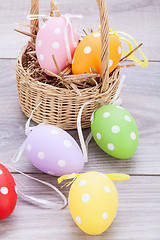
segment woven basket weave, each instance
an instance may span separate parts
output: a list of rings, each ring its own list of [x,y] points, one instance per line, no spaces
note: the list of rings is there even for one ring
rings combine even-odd
[[[66,129],[76,129],[77,116],[80,108],[85,102],[89,101],[98,100],[102,101],[107,104],[112,100],[117,90],[120,80],[120,69],[118,66],[109,77],[109,30],[107,10],[105,0],[97,0],[99,10],[101,26],[101,84],[95,86],[82,89],[79,89],[79,94],[73,89],[69,89],[61,87],[57,87],[52,85],[46,84],[36,80],[36,75],[31,77],[28,73],[27,69],[32,59],[26,54],[27,45],[21,50],[16,62],[16,68],[17,86],[19,98],[20,105],[22,110],[28,118],[33,110],[41,100],[41,104],[34,113],[32,118],[35,122],[40,123],[44,121],[49,124],[55,125],[61,128]],[[85,108],[82,117],[82,128],[86,128],[90,126],[90,117],[93,112],[97,107],[98,103],[97,102],[89,104]],[[39,0],[31,0],[31,14],[39,14]],[[39,23],[38,19],[31,21],[30,29],[32,34],[36,35],[39,28]],[[51,17],[54,10],[57,9],[57,4],[51,0]],[[32,38],[31,41],[34,42],[36,38]],[[57,17],[59,16],[59,12],[57,10]]]

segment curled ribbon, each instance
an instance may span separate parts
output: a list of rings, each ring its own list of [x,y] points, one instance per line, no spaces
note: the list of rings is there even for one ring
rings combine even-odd
[[[113,173],[109,174],[103,174],[112,180],[116,181],[120,181],[129,180],[130,178],[130,176],[126,174],[118,173]],[[72,179],[74,180],[70,182],[72,183],[76,178],[77,178],[84,173],[80,174],[72,173],[73,174],[65,175],[64,175],[58,178],[58,183],[60,183],[65,180],[69,180]],[[70,184],[70,183],[68,184],[69,186]]]
[[[120,31],[116,31],[114,32],[111,28],[109,31],[109,34],[114,34],[117,38],[126,42],[127,42],[129,49],[130,52],[134,49],[131,43],[128,39],[130,39],[134,42],[137,47],[138,45],[138,44],[136,40],[130,35],[126,33]],[[142,67],[144,67],[148,65],[148,60],[144,53],[142,52],[140,48],[138,48],[138,50],[140,53],[143,59],[143,61],[142,61],[134,56],[134,53],[133,53],[129,56],[127,57]],[[123,50],[122,49],[122,54],[125,56],[129,54]],[[121,37],[120,34],[125,36],[128,38]]]
[[[109,35],[113,34],[114,35],[119,39],[126,42],[128,44],[129,52],[131,52],[134,48],[130,40],[132,40],[136,46],[137,48],[138,44],[134,37],[131,36],[131,35],[121,31],[114,31],[111,29],[109,29]],[[144,67],[148,65],[148,60],[144,53],[142,52],[140,48],[138,48],[138,50],[140,53],[143,59],[143,61],[142,61],[134,56],[135,54],[133,53],[129,56],[128,57],[130,59],[134,62],[141,66],[142,67]],[[127,52],[122,49],[122,54],[125,56],[129,55],[128,54]],[[101,28],[101,26],[98,27]],[[122,36],[124,35],[125,37]]]

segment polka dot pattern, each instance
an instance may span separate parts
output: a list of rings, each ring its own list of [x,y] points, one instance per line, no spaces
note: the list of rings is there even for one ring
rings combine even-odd
[[[57,176],[61,176],[66,174],[70,174],[74,172],[77,173],[81,171],[83,167],[84,163],[84,157],[81,150],[79,146],[72,136],[64,130],[52,125],[44,125],[39,126],[32,131],[28,136],[26,140],[26,154],[31,163],[40,170],[51,175]],[[31,152],[27,151],[27,147],[30,144],[32,148]]]
[[[110,115],[110,113],[109,112],[105,112],[103,115],[104,118],[108,118]]]
[[[85,232],[92,235],[96,235],[101,233],[107,229],[112,222],[115,214],[117,210],[118,201],[117,192],[115,187],[112,181],[105,175],[98,172],[86,172],[88,173],[81,174],[74,182],[71,186],[69,194],[69,207],[72,217],[78,226]],[[84,181],[84,179],[88,183],[83,186],[81,186]]]
[[[91,47],[88,46],[84,48],[84,52],[85,54],[89,54],[91,51]]]
[[[100,140],[101,138],[101,134],[99,133],[97,133],[97,139]]]
[[[59,133],[57,129],[53,129],[52,131],[51,129],[51,134],[56,135],[60,134]]]
[[[61,33],[61,29],[60,28],[56,28],[54,31],[55,34],[60,34]]]
[[[122,50],[120,46],[119,45],[118,48],[118,52],[120,56],[122,52]]]
[[[79,186],[83,186],[87,184],[87,180],[81,180],[79,184]]]
[[[64,140],[64,145],[67,149],[68,148],[72,147],[72,143],[68,140]]]
[[[114,149],[114,145],[111,143],[110,142],[107,146],[110,151],[113,151]]]
[[[78,215],[76,218],[76,222],[79,224],[81,224],[81,219]]]
[[[113,60],[111,59],[109,59],[109,69],[113,64]]]
[[[125,115],[124,118],[127,122],[131,122],[131,118],[127,115]]]
[[[108,104],[110,105],[105,105],[100,108],[96,111],[95,110],[94,117],[95,119],[91,127],[93,137],[96,142],[101,149],[110,155],[119,159],[127,159],[131,157],[135,152],[137,148],[138,144],[138,131],[137,126],[133,118],[129,112],[122,107],[121,106],[117,106],[113,104]],[[97,133],[101,133],[101,138],[99,139],[98,140]]]
[[[90,73],[90,68],[94,68],[98,74],[101,74],[101,60],[100,56],[101,50],[101,35],[99,29],[98,31],[91,33],[84,37],[77,47],[74,55],[75,61],[73,65],[72,66],[72,71],[74,75],[78,74],[82,74],[85,72]],[[121,57],[121,44],[118,38],[114,35],[110,34],[109,39],[109,73],[110,73],[115,69],[119,62]]]
[[[52,44],[52,48],[55,49],[59,49],[60,47],[60,43],[59,42],[55,42]]]
[[[66,161],[64,160],[59,160],[58,163],[59,168],[60,167],[64,167],[66,165]]]
[[[41,53],[39,57],[41,61],[44,61],[44,55],[42,54]]]
[[[0,191],[3,195],[7,195],[8,193],[8,188],[6,187],[1,187]]]
[[[104,187],[105,192],[110,193],[111,193],[111,189],[107,186]]]
[[[14,188],[17,195],[17,187],[15,186]]]
[[[28,152],[30,152],[32,148],[30,143],[29,145],[28,143],[27,148]]]
[[[41,47],[42,45],[42,41],[40,39],[38,42],[38,47]]]
[[[120,127],[116,125],[114,125],[111,130],[112,130],[113,133],[119,133],[120,131]]]
[[[53,171],[48,171],[47,173],[51,175],[55,175]]]
[[[89,194],[84,194],[81,199],[83,203],[88,203],[89,202],[91,198]]]
[[[92,35],[95,37],[100,37],[101,36],[100,32],[97,32]]]
[[[41,160],[42,160],[46,157],[45,156],[44,152],[39,152],[38,154],[38,158]]]
[[[104,212],[102,215],[103,220],[104,219],[108,219],[108,215],[107,212]]]
[[[130,136],[132,140],[136,140],[136,134],[133,132],[131,132]]]

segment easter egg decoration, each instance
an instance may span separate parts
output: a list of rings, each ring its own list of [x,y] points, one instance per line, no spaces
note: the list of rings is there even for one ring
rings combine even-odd
[[[42,69],[46,69],[58,75],[58,71],[56,66],[53,60],[53,55],[52,57],[53,54],[59,67],[61,71],[65,69],[70,63],[71,65],[73,55],[76,48],[78,44],[79,38],[79,37],[75,28],[68,18],[64,16],[62,17],[53,17],[49,19],[44,23],[40,29],[37,34],[36,41],[36,54],[40,65]],[[48,74],[47,71],[46,74]]]
[[[86,233],[92,235],[97,235],[102,233],[110,226],[114,219],[116,212],[117,212],[118,202],[117,190],[113,182],[104,174],[97,172],[89,172],[82,174],[75,180],[71,186],[69,193],[69,207],[71,215],[73,219],[80,229]]]
[[[9,171],[4,165],[0,164],[0,220],[4,219],[10,216],[14,210],[17,202],[17,190],[16,185],[14,179]]]
[[[94,32],[84,37],[76,49],[75,53],[74,54],[72,65],[72,71],[74,75],[79,74],[90,73],[90,68],[94,68],[95,69],[97,73],[101,74],[101,37],[100,30],[95,32]],[[116,67],[120,60],[122,52],[122,49],[121,44],[119,40],[114,34],[110,34],[109,37],[109,73],[111,73]]]
[[[72,136],[65,131],[55,126],[50,125],[40,124],[33,129],[29,134],[25,142],[25,148],[26,154],[33,165],[40,170],[51,175],[60,176],[65,174],[69,174],[74,172],[79,173],[82,169],[84,165],[84,158],[81,150],[79,146]]]
[[[126,159],[132,157],[134,153],[135,153],[138,146],[138,140],[139,138],[138,131],[136,123],[134,119],[129,112],[120,106],[116,106],[116,105],[111,104],[109,105],[105,105],[100,108],[94,112],[93,117],[91,123],[91,129],[93,137],[96,142],[101,149],[110,155],[114,157],[122,159]]]

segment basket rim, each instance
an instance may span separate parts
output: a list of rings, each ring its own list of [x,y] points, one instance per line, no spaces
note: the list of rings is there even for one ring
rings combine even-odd
[[[24,55],[28,45],[26,44],[27,45],[23,46],[17,57],[15,69],[16,68],[17,70],[19,64],[21,68],[21,69],[26,77],[25,76],[26,82],[31,83],[30,86],[34,88],[35,87],[44,92],[48,91],[49,90],[53,90],[53,94],[55,90],[56,92],[56,94],[62,94],[69,95],[71,94],[80,97],[74,89],[60,88],[53,85],[48,84],[40,82],[41,81],[35,81],[35,79],[28,74],[25,70],[22,63],[23,61],[22,59]],[[94,95],[96,91],[98,95],[97,98],[102,98],[103,95],[109,94],[110,91],[111,93],[113,86],[114,88],[114,83],[113,85],[108,87],[108,88],[105,92],[101,92],[101,88],[99,86],[99,84],[95,86],[91,86],[87,88],[82,89],[78,89],[81,94],[82,97],[85,98],[90,98],[90,96],[85,95],[88,93],[92,94],[92,91]],[[114,74],[118,71],[120,71],[120,67],[117,66],[114,70],[113,73]],[[47,94],[52,96],[51,92]],[[110,76],[109,79],[111,78]]]

